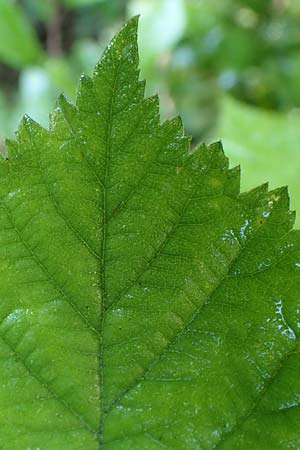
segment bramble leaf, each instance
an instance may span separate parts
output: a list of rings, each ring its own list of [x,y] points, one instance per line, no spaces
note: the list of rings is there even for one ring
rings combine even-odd
[[[82,76],[75,107],[62,96],[52,117],[50,131],[44,129],[27,117],[21,122],[16,141],[8,141],[9,158],[0,163],[1,226],[0,231],[1,358],[0,369],[0,448],[4,450],[97,450],[215,449],[236,450],[297,449],[300,441],[299,313],[300,309],[300,233],[292,230],[295,215],[289,211],[287,190],[283,188],[269,192],[266,185],[244,194],[239,194],[239,169],[229,169],[220,143],[191,149],[179,118],[160,124],[157,97],[144,99],[144,83],[138,80],[137,17],[129,21],[108,47],[95,70],[93,78]]]

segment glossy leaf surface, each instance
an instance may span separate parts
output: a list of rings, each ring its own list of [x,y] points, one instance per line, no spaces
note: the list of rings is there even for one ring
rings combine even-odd
[[[93,78],[82,77],[75,107],[60,97],[49,132],[26,117],[21,124],[16,141],[8,141],[9,159],[0,163],[0,186],[1,208],[0,247],[0,353],[0,448],[4,450],[29,449],[54,450],[92,450],[221,449],[236,450],[297,449],[300,441],[299,315],[300,303],[300,235],[292,229],[295,215],[288,210],[288,194],[284,188],[269,192],[266,185],[248,193],[239,195],[239,169],[231,169],[219,143],[207,147],[203,145],[191,152],[179,118],[160,124],[157,97],[144,99],[144,83],[138,80],[137,18],[126,25],[109,46],[95,70]]]

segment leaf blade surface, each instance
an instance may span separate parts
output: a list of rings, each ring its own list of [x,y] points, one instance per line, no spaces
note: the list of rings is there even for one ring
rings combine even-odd
[[[289,211],[289,201],[286,188],[269,192],[266,185],[244,194],[239,194],[239,169],[230,169],[220,143],[191,150],[179,118],[160,124],[157,97],[144,99],[144,83],[138,79],[137,21],[134,17],[117,35],[105,52],[92,78],[82,77],[75,106],[61,96],[48,132],[27,117],[21,122],[16,141],[8,142],[9,160],[1,162],[1,298],[1,320],[2,386],[0,397],[5,407],[0,414],[2,448],[89,449],[177,449],[250,448],[255,441],[258,448],[296,448],[298,408],[290,410],[291,420],[279,415],[292,404],[297,405],[300,386],[292,370],[297,367],[299,297],[299,233],[292,230],[295,215]],[[271,426],[272,420],[279,425],[274,432]]]

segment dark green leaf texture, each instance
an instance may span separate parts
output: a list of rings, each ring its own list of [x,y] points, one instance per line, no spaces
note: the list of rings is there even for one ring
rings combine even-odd
[[[300,303],[300,233],[292,230],[295,215],[289,211],[287,190],[283,188],[269,192],[266,185],[244,194],[239,194],[239,169],[230,169],[220,143],[191,150],[179,118],[159,124],[158,97],[144,99],[144,83],[139,80],[135,17],[120,32],[106,50],[92,77],[82,76],[75,106],[60,98],[48,132],[26,116],[21,124],[15,141],[8,141],[9,159],[0,163],[1,222],[0,233],[0,315],[0,450],[157,450],[161,449],[280,450],[300,448],[300,359],[299,355]]]

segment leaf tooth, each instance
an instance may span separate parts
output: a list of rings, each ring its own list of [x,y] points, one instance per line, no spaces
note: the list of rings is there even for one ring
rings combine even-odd
[[[259,206],[263,203],[264,205],[269,195],[269,184],[270,183],[266,182],[250,190],[240,193],[240,197],[246,201],[251,205],[255,206]]]
[[[24,126],[25,130],[29,132],[30,133],[34,131],[38,132],[45,131],[47,130],[43,127],[30,116],[26,114],[25,114],[22,119],[21,122],[21,126]]]
[[[269,191],[268,202],[268,210],[269,212],[265,214],[273,222],[278,230],[282,230],[282,232],[286,232],[290,231],[293,227],[295,222],[296,214],[294,211],[290,211],[290,199],[288,190],[287,185],[279,188]]]
[[[290,199],[289,195],[288,188],[287,186],[283,186],[281,187],[280,187],[270,191],[269,194],[270,201],[272,201],[277,204],[279,203],[281,207],[286,207],[284,208],[289,209],[290,203]]]
[[[227,183],[226,181],[225,189],[225,193],[229,196],[235,198],[239,195],[240,191],[241,173],[241,169],[239,165],[228,170]]]
[[[229,160],[224,151],[222,142],[220,140],[210,144],[208,148],[210,152],[211,152],[217,163],[221,164],[220,165],[219,167],[223,169],[228,169],[229,167]]]
[[[56,108],[53,114],[51,114],[50,119],[50,129],[54,128],[56,124],[57,117],[61,114],[70,118],[71,118],[76,114],[77,110],[76,106],[69,101],[67,99],[64,94],[61,94],[58,99],[56,103]]]
[[[228,169],[229,165],[228,159],[223,152],[223,148],[220,142],[216,142],[209,145],[202,143],[195,148],[192,153],[195,157],[194,164],[195,169],[198,166],[202,171],[207,169],[226,170]]]
[[[173,129],[175,130],[177,135],[184,135],[183,121],[182,120],[181,115],[180,117],[179,115],[175,117],[170,119],[165,120],[162,124],[162,128],[168,128]]]
[[[86,98],[89,98],[92,94],[93,86],[93,82],[92,78],[87,75],[83,74],[80,78],[80,79],[77,91],[76,102],[76,106],[80,106],[81,102],[81,99],[84,99],[84,102],[86,102]]]
[[[143,93],[144,96],[146,85],[146,81],[144,80],[139,80],[138,82],[139,86],[140,84],[141,90]],[[138,69],[137,73],[138,79],[139,77],[140,71]],[[156,96],[158,99],[159,102],[159,98],[157,94],[153,95],[154,98]]]
[[[58,97],[57,103],[57,107],[62,109],[63,110],[68,110],[76,111],[76,109],[75,105],[68,100],[65,96],[66,95],[62,94]]]
[[[44,137],[46,140],[49,133],[47,129],[42,126],[28,115],[27,114],[23,116],[20,122],[18,129],[15,133],[15,139],[10,139],[6,140],[7,150],[10,160],[18,159],[22,155],[29,154],[31,151],[33,146],[32,145],[35,140]]]
[[[17,145],[17,144],[16,140],[7,138],[5,141],[5,142],[7,157],[1,153],[1,156],[6,160],[10,159],[11,155],[13,154],[15,150],[14,150]]]
[[[127,22],[121,29],[117,35],[113,38],[106,48],[99,62],[96,66],[93,74],[93,78],[96,79],[99,77],[103,76],[103,72],[104,66],[108,66],[112,65],[116,60],[120,60],[126,58],[129,65],[137,70],[139,61],[138,53],[137,38],[137,32],[138,28],[139,16],[135,16]]]

